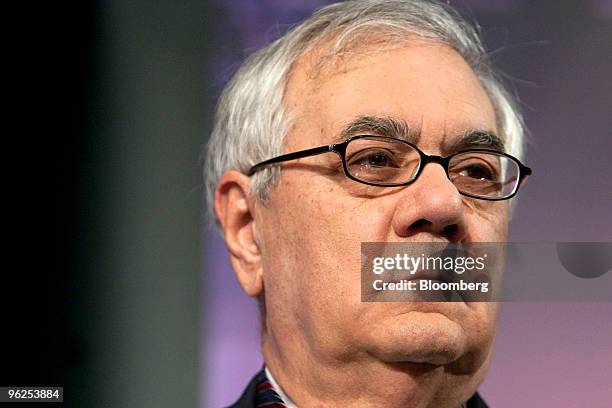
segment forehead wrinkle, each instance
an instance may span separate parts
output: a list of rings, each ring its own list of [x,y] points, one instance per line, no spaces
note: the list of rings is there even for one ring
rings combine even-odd
[[[421,132],[420,126],[410,126],[404,119],[387,116],[377,116],[363,115],[354,119],[346,125],[338,137],[333,142],[339,142],[343,141],[350,137],[358,135],[369,135],[391,137],[407,141],[416,144],[420,138]]]

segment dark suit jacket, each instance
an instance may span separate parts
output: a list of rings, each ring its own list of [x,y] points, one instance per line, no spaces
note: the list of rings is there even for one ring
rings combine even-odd
[[[245,390],[237,402],[227,408],[255,408],[255,394],[256,382],[255,378],[261,373],[258,373],[250,382]],[[466,408],[488,408],[487,404],[482,400],[478,393],[476,393],[467,401]]]

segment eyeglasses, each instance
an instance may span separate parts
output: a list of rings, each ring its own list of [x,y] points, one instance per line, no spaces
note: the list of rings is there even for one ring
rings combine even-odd
[[[465,150],[444,157],[426,154],[414,145],[403,140],[382,136],[360,135],[352,137],[341,143],[318,147],[282,155],[259,163],[249,169],[249,176],[266,167],[283,162],[330,152],[334,152],[341,157],[344,173],[348,178],[361,183],[374,186],[393,187],[405,186],[415,181],[427,163],[438,163],[443,167],[449,179],[463,196],[492,201],[506,200],[515,196],[526,177],[532,174],[532,170],[524,165],[516,158],[508,154],[493,150],[480,148]]]

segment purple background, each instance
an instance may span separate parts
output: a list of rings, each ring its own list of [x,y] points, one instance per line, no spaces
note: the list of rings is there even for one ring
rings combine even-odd
[[[515,0],[495,1],[450,2],[479,22],[490,50],[495,50],[497,64],[511,78],[520,96],[530,134],[527,161],[535,173],[523,191],[511,228],[510,241],[612,241],[611,181],[612,163],[612,2],[608,0],[541,2]],[[612,303],[506,303],[503,307],[495,354],[490,372],[480,391],[489,404],[498,408],[522,406],[609,407],[612,399]],[[255,302],[242,293],[230,268],[224,244],[211,229],[204,230],[204,256],[201,373],[201,406],[214,407],[231,403],[238,397],[250,378],[261,366],[258,314]],[[210,93],[216,96],[244,56],[263,45],[327,1],[246,1],[218,1],[212,8],[217,17],[211,19],[215,53],[209,65]]]

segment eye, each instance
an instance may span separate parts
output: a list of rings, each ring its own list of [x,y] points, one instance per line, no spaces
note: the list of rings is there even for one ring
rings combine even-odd
[[[377,153],[379,154],[373,154],[366,157],[362,159],[362,164],[366,164],[371,166],[375,166],[382,167],[386,166],[390,163],[391,159],[384,154]]]
[[[478,164],[471,164],[465,166],[458,174],[462,176],[480,180],[494,180],[494,176],[491,171],[487,166]]]
[[[378,168],[387,167],[398,167],[395,159],[391,153],[385,151],[379,150],[375,150],[367,149],[369,150],[364,150],[353,155],[350,159],[350,165],[353,166],[358,165],[356,166],[378,167]]]

